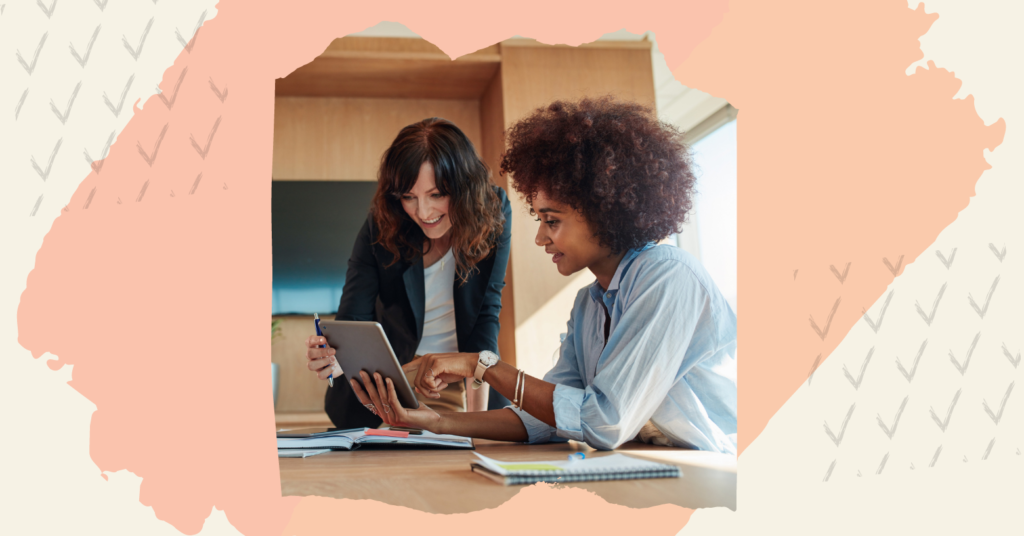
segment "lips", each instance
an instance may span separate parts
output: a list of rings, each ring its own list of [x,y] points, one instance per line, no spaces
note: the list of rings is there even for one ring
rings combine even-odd
[[[443,214],[435,219],[429,221],[421,220],[422,225],[425,227],[434,227],[440,224],[445,215]]]
[[[552,262],[557,263],[560,259],[564,257],[564,253],[555,253],[552,258]]]

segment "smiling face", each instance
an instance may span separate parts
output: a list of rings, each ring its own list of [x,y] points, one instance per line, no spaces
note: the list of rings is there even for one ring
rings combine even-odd
[[[611,254],[610,249],[601,246],[588,224],[579,212],[568,205],[557,202],[547,196],[545,192],[539,190],[532,202],[531,207],[540,223],[535,241],[538,246],[544,247],[545,252],[552,255],[552,259],[561,275],[568,276],[585,268],[596,269],[607,263]]]
[[[449,206],[449,197],[441,194],[436,186],[433,165],[428,161],[424,161],[420,168],[418,177],[411,190],[401,195],[401,203],[404,210],[415,223],[420,227],[428,239],[437,239],[442,237],[452,228],[448,212]]]

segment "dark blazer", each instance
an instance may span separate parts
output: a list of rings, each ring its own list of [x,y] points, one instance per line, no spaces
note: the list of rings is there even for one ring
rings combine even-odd
[[[385,268],[394,256],[377,243],[377,230],[371,213],[358,234],[350,259],[336,320],[374,321],[381,324],[398,359],[403,365],[411,361],[422,337],[425,301],[423,257],[418,257],[412,262],[401,260]],[[488,257],[478,263],[474,272],[463,285],[456,276],[453,292],[458,347],[460,352],[498,351],[499,315],[501,308],[501,295],[510,251],[511,207],[505,191],[495,187],[502,204],[505,222],[501,236]],[[377,427],[383,421],[362,406],[349,385],[347,374],[340,378],[335,378],[334,387],[328,387],[325,397],[325,411],[337,428]]]

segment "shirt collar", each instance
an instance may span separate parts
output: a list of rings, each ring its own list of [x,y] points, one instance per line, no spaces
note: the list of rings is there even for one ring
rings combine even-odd
[[[602,293],[606,293],[608,298],[614,297],[619,288],[620,282],[622,278],[631,265],[633,260],[642,252],[655,246],[654,242],[650,242],[639,248],[628,249],[619,264],[607,290],[603,291],[597,279],[591,284],[590,291],[591,297],[596,300],[602,299]]]

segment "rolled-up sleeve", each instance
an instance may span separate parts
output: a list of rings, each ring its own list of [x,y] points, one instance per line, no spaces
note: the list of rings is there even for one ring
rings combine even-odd
[[[592,383],[584,388],[558,387],[555,396],[555,413],[560,435],[582,440],[593,448],[610,450],[635,437],[666,398],[670,389],[697,363],[709,356],[715,344],[716,333],[714,329],[698,330],[698,325],[714,326],[709,294],[687,267],[677,261],[665,260],[645,266],[643,272],[637,275],[627,294],[618,296],[622,313],[608,341],[601,359],[602,363]]]
[[[572,436],[566,435],[561,431],[562,423],[559,419],[559,393],[563,388],[572,392],[582,392],[583,383],[578,356],[574,346],[576,316],[582,299],[587,299],[587,288],[583,288],[578,294],[567,324],[567,331],[560,347],[558,360],[553,368],[544,376],[543,380],[556,385],[553,400],[556,418],[557,429],[537,419],[523,410],[509,406],[521,419],[529,435],[528,443],[556,442],[579,438]],[[566,411],[571,415],[574,407],[580,407],[574,402],[569,402]],[[579,412],[577,408],[575,412],[577,427],[574,429],[579,430]]]

